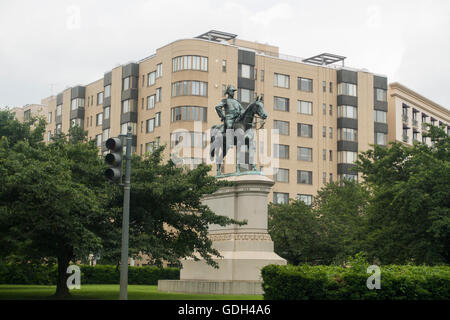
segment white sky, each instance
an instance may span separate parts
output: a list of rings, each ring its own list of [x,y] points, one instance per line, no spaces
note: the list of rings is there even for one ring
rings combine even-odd
[[[0,106],[18,106],[30,103],[39,103],[41,99],[77,84],[87,84],[103,77],[104,72],[132,60],[138,60],[154,53],[156,49],[177,39],[193,37],[212,29],[238,34],[238,38],[279,46],[281,53],[304,57],[308,57],[325,52],[346,56],[346,66],[365,68],[374,73],[387,75],[389,82],[397,81],[449,109],[450,105],[450,1],[412,0],[369,1],[345,0],[334,1],[322,0],[294,1],[250,0],[246,1],[168,0],[162,1],[150,0],[70,1],[54,0],[25,1],[19,0],[0,0]]]

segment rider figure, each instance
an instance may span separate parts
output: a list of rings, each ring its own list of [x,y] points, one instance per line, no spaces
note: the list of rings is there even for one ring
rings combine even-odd
[[[229,97],[222,99],[220,103],[215,107],[218,114],[221,119],[224,123],[223,133],[225,133],[227,129],[233,129],[233,125],[235,121],[239,120],[239,117],[243,114],[245,110],[238,101],[234,99],[234,92],[238,90],[231,85],[229,85],[224,93]]]

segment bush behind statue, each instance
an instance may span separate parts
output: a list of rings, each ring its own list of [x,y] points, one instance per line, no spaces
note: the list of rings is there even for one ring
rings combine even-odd
[[[50,266],[46,265],[26,264],[0,264],[0,284],[19,284],[42,285],[55,285],[57,277],[57,269],[56,265]],[[179,280],[180,269],[171,267],[161,268],[152,266],[134,267],[129,266],[128,273],[129,284],[156,285],[159,279]],[[79,265],[81,272],[81,285],[86,284],[119,284],[120,276],[120,269],[116,269],[116,266],[108,265],[99,265],[95,266],[83,265]]]

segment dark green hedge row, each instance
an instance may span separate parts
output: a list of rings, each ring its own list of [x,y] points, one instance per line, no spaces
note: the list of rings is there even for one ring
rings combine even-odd
[[[50,285],[56,284],[57,274],[56,266],[35,265],[27,264],[0,264],[0,284],[27,284]],[[146,266],[140,267],[133,267],[129,266],[128,271],[129,284],[135,284],[156,285],[159,279],[173,279],[178,280],[180,272],[178,268],[162,268]],[[116,266],[106,265],[89,266],[87,265],[79,265],[81,272],[81,284],[119,284],[120,276],[120,271],[116,270]]]
[[[366,273],[367,267],[349,268],[330,266],[312,266],[308,265],[294,266],[289,265],[285,266],[270,265],[262,268],[262,273],[264,293],[264,299],[269,300],[446,300],[450,299],[450,266],[444,266],[430,267],[426,266],[392,265],[381,267],[381,288],[371,290],[367,289],[367,279],[371,274]]]

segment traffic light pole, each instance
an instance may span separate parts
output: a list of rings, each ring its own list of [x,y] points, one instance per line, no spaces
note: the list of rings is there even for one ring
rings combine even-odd
[[[128,127],[128,130],[126,138],[126,168],[124,186],[123,216],[122,231],[122,242],[121,255],[120,278],[120,300],[127,300],[128,272],[128,262],[129,240],[129,217],[130,195],[130,187],[131,165],[131,158],[132,136],[131,127]]]

